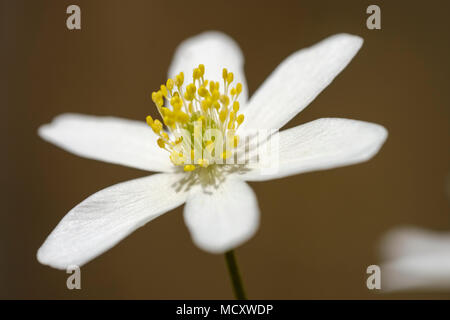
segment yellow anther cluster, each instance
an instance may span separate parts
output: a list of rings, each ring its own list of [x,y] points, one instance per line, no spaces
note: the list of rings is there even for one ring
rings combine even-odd
[[[192,71],[192,83],[184,84],[184,75],[182,71],[173,79],[168,79],[165,85],[161,85],[160,90],[153,92],[151,96],[164,122],[153,120],[150,115],[146,118],[147,123],[158,136],[157,145],[170,153],[169,158],[174,165],[183,166],[185,171],[193,171],[199,167],[207,167],[213,164],[216,157],[226,160],[233,156],[232,149],[237,148],[240,139],[235,133],[244,120],[244,114],[238,114],[240,106],[237,100],[242,90],[242,84],[238,83],[233,87],[234,74],[224,68],[222,73],[223,83],[222,89],[220,82],[211,81],[204,78],[205,66],[201,64]],[[202,139],[199,146],[194,136],[199,132],[195,129],[200,127],[203,135],[207,129],[218,129],[224,139]],[[176,138],[176,134],[172,134],[170,139],[168,134],[163,128],[163,122],[170,133],[175,133],[178,129],[182,129],[190,135],[191,141],[183,140],[183,136]],[[218,143],[223,143],[221,155],[214,155]]]

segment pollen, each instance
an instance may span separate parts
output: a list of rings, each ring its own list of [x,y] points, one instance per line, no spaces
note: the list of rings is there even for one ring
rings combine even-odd
[[[220,163],[232,157],[239,143],[239,136],[235,133],[244,120],[244,114],[239,114],[240,108],[238,98],[242,91],[242,83],[233,84],[234,74],[225,68],[222,72],[222,79],[205,79],[205,65],[201,64],[193,70],[191,79],[192,83],[186,83],[183,71],[172,79],[168,79],[165,84],[161,85],[158,91],[152,92],[151,97],[161,117],[162,122],[147,115],[146,122],[158,137],[157,145],[168,152],[168,157],[173,164],[181,167],[188,172]]]

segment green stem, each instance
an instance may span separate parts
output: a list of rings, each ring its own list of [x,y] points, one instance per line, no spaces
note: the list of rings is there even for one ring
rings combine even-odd
[[[239,300],[247,300],[243,285],[240,275],[235,256],[234,251],[235,250],[230,250],[225,253],[225,258],[230,276],[232,284],[235,297]]]

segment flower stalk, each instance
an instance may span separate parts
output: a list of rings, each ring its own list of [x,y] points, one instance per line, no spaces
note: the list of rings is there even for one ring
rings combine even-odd
[[[237,300],[247,300],[242,280],[239,271],[237,263],[234,252],[234,250],[230,250],[225,253],[225,258],[230,276],[234,294]]]

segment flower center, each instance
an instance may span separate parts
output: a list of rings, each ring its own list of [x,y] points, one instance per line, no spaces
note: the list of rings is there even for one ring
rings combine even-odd
[[[192,71],[193,82],[183,87],[184,77],[183,71],[173,79],[168,79],[165,85],[161,85],[160,90],[152,93],[152,98],[161,116],[167,130],[163,130],[163,125],[159,119],[153,120],[151,116],[146,117],[147,123],[159,137],[157,141],[158,146],[169,152],[169,158],[174,165],[183,166],[184,171],[193,171],[199,167],[207,167],[214,164],[222,164],[233,157],[235,150],[239,144],[239,136],[235,133],[244,120],[244,114],[238,114],[240,105],[237,100],[242,90],[242,84],[238,83],[232,87],[234,77],[233,73],[224,68],[222,73],[223,88],[219,82],[204,79],[205,66],[201,64]]]

